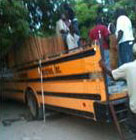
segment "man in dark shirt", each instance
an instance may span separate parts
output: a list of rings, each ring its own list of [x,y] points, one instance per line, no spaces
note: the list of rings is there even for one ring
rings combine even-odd
[[[79,35],[80,35],[80,33],[78,25],[78,20],[75,16],[75,14],[73,10],[70,6],[69,4],[65,3],[63,6],[65,11],[66,11],[67,18],[71,20],[71,22],[76,34]]]
[[[106,66],[109,68],[110,68],[109,53],[109,43],[108,45],[109,33],[108,28],[104,25],[103,24],[101,18],[98,17],[96,21],[96,26],[93,26],[95,27],[91,29],[89,33],[89,37],[92,42],[95,41],[101,42],[101,49],[103,53]],[[111,81],[109,76],[107,76],[107,84],[109,85],[111,84],[110,80]]]
[[[91,41],[95,41],[96,39],[98,42],[101,36],[102,42],[102,46],[104,50],[108,50],[109,48],[108,41],[109,33],[108,28],[104,25],[103,24],[100,18],[99,17],[96,21],[96,26],[92,29],[91,29],[89,33],[89,38],[90,36]]]

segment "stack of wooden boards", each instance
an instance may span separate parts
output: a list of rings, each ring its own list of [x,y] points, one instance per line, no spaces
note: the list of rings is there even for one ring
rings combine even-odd
[[[12,49],[9,54],[8,56],[9,62],[10,67],[24,64],[36,61],[37,60],[42,59],[53,56],[60,54],[65,50],[64,43],[61,37],[54,36],[54,37],[43,38],[39,37],[31,37],[25,41],[25,42],[22,46],[18,46],[18,48]]]

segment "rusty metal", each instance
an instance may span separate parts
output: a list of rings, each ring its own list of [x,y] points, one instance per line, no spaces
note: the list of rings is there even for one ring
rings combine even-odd
[[[109,104],[110,108],[113,118],[113,120],[117,129],[118,132],[121,139],[121,140],[125,140],[125,138],[123,134],[119,123],[118,120],[115,110],[112,103],[110,102]]]

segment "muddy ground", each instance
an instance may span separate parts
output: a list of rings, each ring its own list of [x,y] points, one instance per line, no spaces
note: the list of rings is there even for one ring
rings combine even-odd
[[[0,140],[119,140],[118,135],[115,129],[113,124],[99,123],[92,121],[68,115],[56,114],[48,116],[45,123],[42,121],[30,121],[32,120],[25,117],[24,119],[24,117],[28,111],[26,106],[23,104],[13,101],[1,101],[0,108]],[[12,120],[12,123],[11,121],[7,121],[7,119]]]

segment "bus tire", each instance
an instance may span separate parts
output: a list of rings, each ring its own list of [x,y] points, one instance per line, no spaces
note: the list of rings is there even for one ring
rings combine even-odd
[[[37,100],[33,92],[31,91],[30,90],[27,94],[27,105],[28,107],[33,120],[39,120],[43,119],[43,112],[42,108],[39,108],[38,105]]]

